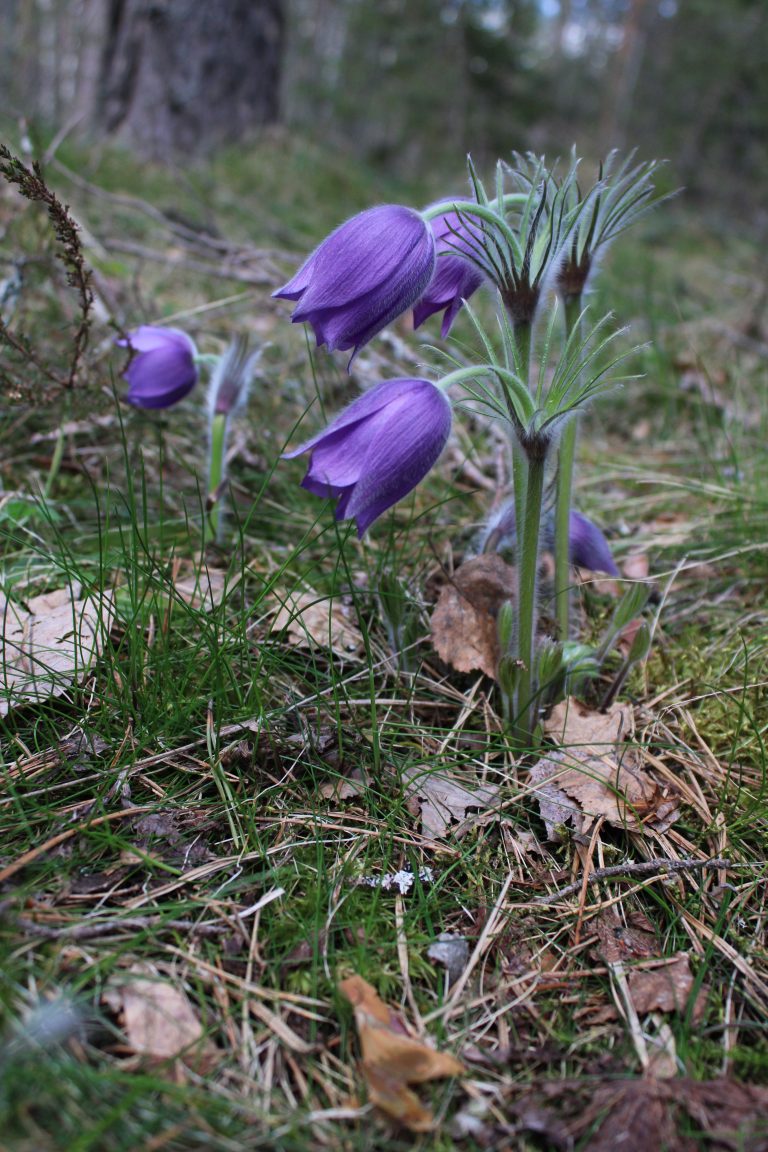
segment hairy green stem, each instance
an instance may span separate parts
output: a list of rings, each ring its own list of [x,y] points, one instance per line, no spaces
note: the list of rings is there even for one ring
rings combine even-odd
[[[528,456],[525,510],[518,556],[518,630],[517,657],[522,663],[517,691],[517,703],[514,727],[516,735],[523,740],[529,740],[535,726],[532,708],[535,694],[535,639],[537,616],[537,584],[540,530],[546,459],[546,452],[535,451]],[[520,524],[518,524],[518,537],[520,537]]]
[[[515,521],[517,534],[516,553],[519,562],[521,547],[522,526],[524,522],[527,496],[526,495],[528,471],[524,452],[516,436],[513,433],[511,440],[513,486],[514,486]],[[513,328],[520,377],[530,387],[530,365],[532,341],[532,325],[519,323]]]
[[[565,642],[569,638],[570,618],[570,598],[571,576],[569,528],[578,424],[578,417],[574,416],[566,425],[562,433],[559,446],[556,485],[554,558],[555,562],[555,616],[557,621],[560,640]],[[581,324],[582,300],[580,295],[567,297],[565,301],[565,316],[566,338]]]
[[[218,540],[220,524],[221,500],[221,494],[220,490],[224,477],[225,446],[226,442],[227,415],[223,413],[214,415],[211,426],[211,432],[207,507],[208,511],[208,518],[214,541]]]

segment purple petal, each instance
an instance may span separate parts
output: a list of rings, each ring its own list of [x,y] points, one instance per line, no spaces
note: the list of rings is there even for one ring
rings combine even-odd
[[[385,432],[373,442],[365,462],[365,470],[345,506],[343,516],[357,520],[358,533],[361,537],[373,521],[417,486],[430,470],[443,450],[451,430],[451,406],[444,394],[428,382],[422,381],[423,386],[418,393],[414,392],[409,403],[404,401],[394,406]]]
[[[464,300],[468,299],[481,285],[483,278],[479,271],[459,256],[442,255],[438,257],[434,274],[424,294],[414,308],[414,327],[418,327],[430,316],[445,309],[441,332],[443,339],[447,336]]]
[[[115,341],[118,345],[131,348],[134,352],[141,353],[149,352],[162,348],[174,348],[191,356],[196,355],[196,346],[187,333],[175,328],[166,328],[144,325],[129,333],[126,339]]]
[[[380,384],[354,401],[328,428],[286,455],[291,458],[307,451],[312,454],[302,486],[316,495],[337,498],[336,519],[356,518],[360,537],[375,519],[415,487],[436,461],[449,435],[451,423],[451,407],[444,394],[429,381],[417,379],[397,379]]]
[[[435,387],[427,381],[416,380],[405,378],[399,378],[380,383],[364,393],[347,406],[331,423],[328,427],[310,439],[291,451],[283,454],[283,458],[292,459],[312,449],[330,435],[376,413],[401,396],[413,394],[414,386],[428,384],[431,389]]]
[[[126,400],[136,407],[156,409],[169,407],[181,400],[194,388],[197,378],[197,370],[189,354],[180,351],[179,347],[166,346],[138,354],[131,363],[125,373],[129,386]]]
[[[326,344],[329,350],[358,350],[393,319],[410,308],[424,291],[431,277],[435,260],[435,244],[432,232],[419,213],[400,205],[385,205],[362,212],[337,228],[312,254],[296,274],[275,296],[299,301],[292,315],[292,322],[306,321],[313,327],[318,345]]]
[[[569,519],[569,543],[571,564],[591,570],[603,572],[613,576],[619,576],[619,571],[613,559],[607,540],[599,528],[586,517],[575,511],[571,511]]]

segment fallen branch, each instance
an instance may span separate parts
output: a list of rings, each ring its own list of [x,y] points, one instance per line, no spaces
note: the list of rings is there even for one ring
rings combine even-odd
[[[589,874],[588,882],[598,881],[615,877],[660,874],[658,875],[673,874],[688,871],[698,871],[706,869],[725,869],[731,866],[730,860],[721,858],[702,860],[685,858],[680,860],[672,860],[654,859],[646,861],[609,866],[595,870]],[[583,877],[551,895],[536,897],[533,902],[537,904],[551,904],[581,890],[584,881]]]

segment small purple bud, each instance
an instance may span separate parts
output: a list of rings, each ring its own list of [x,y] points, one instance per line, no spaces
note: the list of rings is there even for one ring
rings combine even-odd
[[[124,375],[130,385],[125,399],[135,407],[150,409],[168,408],[181,400],[194,388],[199,372],[194,359],[197,353],[194,342],[186,333],[177,329],[142,325],[123,339],[117,341],[118,345],[129,348],[135,353]]]
[[[419,327],[429,316],[444,310],[441,332],[443,339],[447,336],[462,305],[477,289],[484,279],[480,270],[457,252],[462,251],[470,253],[477,244],[472,235],[470,223],[456,212],[450,210],[430,221],[436,244],[437,262],[432,278],[426,290],[414,308],[414,327]]]
[[[569,546],[571,563],[589,570],[602,572],[614,577],[619,576],[619,571],[614,561],[607,541],[601,530],[585,516],[572,510],[569,516]]]
[[[450,403],[440,389],[425,379],[394,379],[376,386],[349,405],[324,431],[285,455],[289,459],[310,451],[310,461],[302,486],[314,495],[337,499],[336,519],[356,519],[360,538],[375,520],[417,486],[435,463],[449,436],[452,417]]]
[[[364,211],[344,223],[322,242],[290,281],[272,296],[299,302],[291,317],[293,323],[307,321],[314,330],[318,346],[325,344],[330,351],[353,349],[353,356],[391,321],[414,305],[429,283],[435,264],[435,245],[432,231],[417,211],[399,205],[384,205]]]

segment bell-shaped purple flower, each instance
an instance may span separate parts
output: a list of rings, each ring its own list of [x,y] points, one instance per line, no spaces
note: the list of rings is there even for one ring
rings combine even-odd
[[[353,356],[391,321],[414,305],[429,283],[435,264],[435,245],[432,231],[418,212],[399,205],[384,205],[367,210],[346,221],[321,243],[291,280],[272,295],[299,302],[292,315],[293,323],[307,321],[314,330],[318,346],[325,344],[330,351],[353,349]]]
[[[569,560],[574,566],[605,573],[614,577],[619,575],[619,571],[613,559],[609,544],[602,532],[590,519],[572,509],[569,514]],[[515,550],[517,542],[514,502],[510,500],[500,507],[490,519],[480,543],[481,551],[496,551]],[[554,520],[551,514],[544,519],[542,534],[542,546],[549,551],[554,547]]]
[[[435,463],[449,437],[452,415],[449,401],[435,385],[425,379],[393,379],[376,386],[349,405],[324,431],[285,455],[289,459],[310,451],[310,461],[302,486],[315,495],[337,499],[336,519],[356,519],[359,537],[380,515],[414,489]]]
[[[472,236],[470,223],[456,212],[450,210],[430,221],[436,244],[437,260],[433,276],[426,290],[414,308],[414,327],[418,327],[431,315],[444,310],[441,332],[443,339],[447,336],[464,300],[468,299],[477,289],[483,281],[483,276],[479,269],[462,256],[457,254],[457,249],[469,253],[476,243]]]
[[[601,530],[591,520],[572,509],[569,514],[569,547],[571,563],[578,567],[605,573],[615,577],[619,575],[619,571],[614,561],[607,541]]]
[[[197,352],[195,344],[187,334],[179,329],[150,326],[141,326],[123,339],[116,341],[119,345],[130,348],[135,354],[124,375],[130,385],[126,398],[129,403],[139,408],[158,409],[170,407],[185,397],[194,387],[199,375],[195,361]]]

